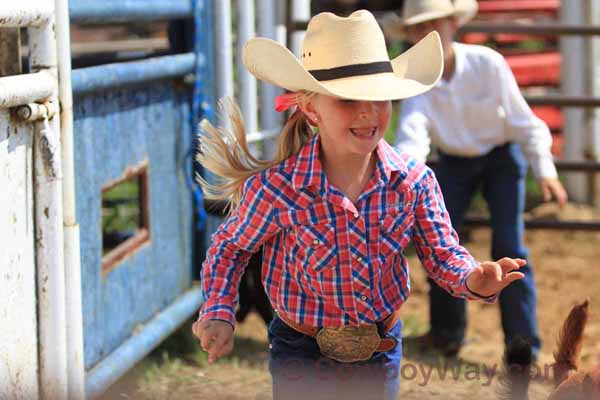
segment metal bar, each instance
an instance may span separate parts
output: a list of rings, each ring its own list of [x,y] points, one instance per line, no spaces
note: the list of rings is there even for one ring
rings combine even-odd
[[[600,107],[600,98],[596,97],[576,96],[553,95],[533,96],[524,95],[525,99],[531,106],[548,105],[567,107],[574,107],[591,108]]]
[[[276,96],[281,93],[281,90],[271,84],[261,81],[260,86],[259,107],[260,129],[273,129],[279,126],[282,122],[279,114],[274,110],[274,101]],[[274,0],[257,0],[258,28],[258,34],[262,37],[266,37],[277,41],[276,26],[276,6]],[[272,141],[264,141],[264,147],[263,158],[269,159],[273,158],[276,149]]]
[[[585,81],[585,57],[586,51],[584,37],[574,36],[560,36],[559,43],[562,58],[561,71],[561,95],[568,96],[580,96],[587,93]],[[575,108],[562,109],[564,140],[563,155],[568,161],[586,161],[586,151],[589,141],[584,122],[584,110]],[[579,174],[565,174],[564,178],[567,191],[571,200],[584,203],[588,197],[588,183],[585,175]],[[581,6],[580,2],[565,2],[560,10],[561,22],[572,25],[583,25],[585,13]]]
[[[114,52],[156,51],[159,50],[165,50],[169,49],[169,43],[167,38],[146,38],[144,39],[131,39],[115,41],[116,40],[104,41],[100,41],[88,43],[76,43],[71,46],[73,56],[78,56],[92,54]]]
[[[271,139],[275,137],[280,134],[282,128],[278,127],[277,128],[255,132],[251,132],[247,134],[247,138],[246,139],[248,143],[252,143],[257,142],[264,140]]]
[[[459,30],[458,34],[471,33],[504,33],[523,34],[547,36],[572,35],[586,36],[595,35],[600,35],[600,26],[571,25],[569,24],[538,24],[534,25],[529,23],[506,23],[474,22],[463,26]]]
[[[37,307],[35,269],[34,236],[32,169],[32,126],[28,124],[21,124],[11,119],[11,113],[5,109],[0,109],[0,160],[2,172],[0,176],[0,186],[3,190],[0,200],[0,211],[11,218],[0,218],[0,236],[2,244],[0,291],[2,298],[0,305],[1,322],[0,327],[0,353],[3,360],[0,370],[0,399],[39,399],[37,315]],[[1,28],[0,36],[0,75],[12,75],[20,73],[21,59],[18,55],[19,43],[18,28]]]
[[[7,108],[44,100],[50,97],[53,92],[54,83],[52,75],[45,71],[42,71],[34,73],[0,78],[0,108]]]
[[[62,195],[63,215],[65,283],[66,292],[65,297],[65,307],[66,319],[68,400],[85,400],[85,393],[84,341],[83,325],[81,275],[80,242],[79,227],[76,216],[76,200],[73,134],[73,111],[71,50],[70,33],[70,23],[68,9],[68,0],[55,0],[56,20],[56,33],[58,62],[60,117],[61,164],[63,175]]]
[[[69,2],[69,9],[71,21],[78,24],[99,24],[140,21],[163,20],[191,17],[193,16],[193,9],[191,0],[146,0],[142,1],[136,0],[80,0]]]
[[[251,38],[255,36],[254,19],[255,21],[254,0],[238,0],[237,3],[237,43],[236,47],[237,53],[237,76],[239,92],[237,96],[244,120],[246,130],[252,132],[258,130],[257,115],[257,85],[256,78],[250,74],[241,61],[244,44]]]
[[[586,57],[586,85],[589,89],[588,94],[594,96],[600,96],[600,38],[594,37],[586,39],[588,57]],[[585,114],[586,127],[589,131],[589,146],[587,156],[596,161],[600,160],[600,108],[585,110]],[[586,22],[590,24],[600,24],[600,3],[596,0],[586,0]],[[596,204],[598,200],[598,191],[600,181],[598,175],[591,175],[590,178],[588,203],[592,204]]]
[[[29,0],[11,1],[5,0],[0,3],[0,27],[40,27],[50,21],[53,15],[54,10],[52,2],[41,0]]]
[[[39,353],[39,384],[41,399],[64,399],[68,397],[66,310],[62,192],[62,180],[60,130],[60,119],[55,117],[35,124],[34,151],[34,183],[35,239],[37,283]],[[50,102],[58,104],[57,55],[54,11],[48,23],[39,28],[28,28],[28,35],[30,50],[29,64],[32,72],[45,71],[52,80]],[[55,2],[48,2],[53,6]]]
[[[290,8],[288,11],[291,24],[297,21],[308,21],[310,18],[310,5],[308,0],[292,0],[288,3]],[[296,56],[300,56],[302,41],[306,32],[301,31],[299,32],[293,31],[288,33],[289,40],[288,43],[288,47]]]
[[[556,161],[555,164],[558,170],[565,171],[600,172],[600,162],[586,161],[577,162],[575,161]]]
[[[139,333],[135,334],[88,372],[86,376],[86,391],[87,397],[92,399],[99,396],[112,384],[148,354],[192,315],[197,312],[201,304],[201,293],[199,288],[193,288],[177,298],[170,306],[146,323]]]
[[[195,56],[192,52],[179,55],[150,58],[140,61],[117,63],[78,69],[74,70],[72,74],[73,94],[80,94],[105,90],[131,85],[145,83],[163,79],[170,79],[177,78],[194,71],[195,65]]]
[[[216,98],[219,99],[226,97],[232,97],[234,94],[233,81],[233,61],[232,48],[231,17],[231,6],[230,1],[216,1],[214,4],[214,22],[215,26],[214,37],[215,43],[219,44],[215,48],[215,60],[216,66],[215,70],[216,88]]]
[[[590,222],[576,221],[541,220],[525,220],[525,227],[528,229],[547,229],[570,230],[596,231],[600,230],[600,222],[594,221]],[[479,217],[471,216],[465,218],[465,225],[472,226],[490,226],[490,220],[484,217]]]

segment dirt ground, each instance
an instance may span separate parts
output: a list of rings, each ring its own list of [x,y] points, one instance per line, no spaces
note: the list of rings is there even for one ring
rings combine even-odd
[[[538,231],[527,231],[526,238],[535,270],[538,290],[538,317],[543,347],[530,391],[531,400],[545,399],[552,388],[549,367],[559,327],[573,304],[587,298],[591,301],[591,315],[586,329],[581,359],[582,367],[600,365],[600,232]],[[271,399],[270,377],[267,370],[268,345],[266,339],[266,328],[255,313],[236,329],[236,348],[231,356],[209,367],[204,356],[198,352],[175,359],[171,358],[158,362],[147,362],[108,392],[104,398],[155,399]],[[497,306],[472,301],[468,306],[469,320],[467,344],[460,353],[459,370],[450,365],[443,377],[445,360],[432,354],[419,354],[411,346],[410,338],[405,340],[400,399],[438,399],[495,398],[499,376],[499,370],[503,349],[503,338]],[[410,256],[412,291],[409,299],[403,308],[404,336],[409,337],[425,332],[428,328],[427,282],[416,256]],[[471,240],[464,245],[480,260],[489,259],[490,230],[486,228],[478,228],[471,231]],[[551,206],[536,209],[536,216],[554,217],[558,219],[600,219],[597,215],[589,215],[583,209],[571,206],[559,214]]]

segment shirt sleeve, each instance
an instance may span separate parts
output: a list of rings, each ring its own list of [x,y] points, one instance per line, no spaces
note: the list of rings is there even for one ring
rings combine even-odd
[[[502,87],[504,108],[506,112],[507,129],[511,140],[521,145],[522,150],[532,169],[533,175],[537,178],[557,178],[557,173],[551,152],[552,137],[546,124],[535,115],[523,97],[513,74],[502,55],[498,55],[497,65],[499,81]]]
[[[216,319],[223,320],[235,326],[234,308],[237,303],[239,282],[250,257],[263,243],[276,234],[279,229],[274,221],[272,202],[265,198],[264,188],[260,176],[256,175],[246,181],[239,207],[217,230],[211,237],[211,243],[202,267],[201,278],[201,290],[204,301],[200,311],[200,320]]]
[[[399,105],[399,115],[394,144],[397,151],[406,153],[414,157],[424,163],[430,151],[431,141],[429,134],[430,122],[425,113],[424,104],[416,98],[412,98],[401,101]]]
[[[479,264],[464,247],[459,244],[458,236],[452,226],[449,215],[445,207],[442,194],[434,174],[428,167],[418,193],[415,217],[414,242],[417,254],[429,276],[441,287],[453,296],[468,299],[481,299],[491,303],[495,302],[497,295],[486,297],[482,297],[470,291],[466,284],[469,273]]]

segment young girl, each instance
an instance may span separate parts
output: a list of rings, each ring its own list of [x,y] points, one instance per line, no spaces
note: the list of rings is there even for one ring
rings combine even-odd
[[[281,134],[279,151],[274,161],[258,161],[248,151],[239,111],[230,106],[231,123],[234,133],[216,129],[205,122],[199,161],[209,170],[225,178],[222,185],[214,186],[202,181],[206,191],[214,197],[231,198],[233,206],[230,216],[214,235],[203,266],[202,287],[205,301],[193,329],[212,363],[233,349],[234,313],[238,283],[250,254],[264,244],[262,279],[276,315],[269,327],[270,355],[269,360],[274,399],[397,398],[401,352],[401,323],[398,311],[410,292],[408,265],[402,253],[412,239],[429,276],[456,297],[493,301],[501,289],[524,276],[516,271],[525,261],[506,258],[496,262],[477,263],[458,242],[432,171],[414,159],[397,153],[382,139],[390,120],[391,100],[409,97],[427,91],[438,81],[443,67],[439,37],[435,32],[390,62],[381,30],[371,13],[359,10],[345,19],[326,12],[313,17],[308,26],[300,61],[276,42],[262,38],[251,39],[243,50],[243,62],[254,76],[293,92],[277,99],[278,110],[297,105],[298,110],[289,118]]]

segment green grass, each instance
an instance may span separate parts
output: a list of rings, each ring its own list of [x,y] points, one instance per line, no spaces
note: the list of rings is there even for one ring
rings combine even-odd
[[[140,185],[139,180],[130,180],[122,183],[102,193],[102,232],[111,232],[134,231],[140,227]]]

